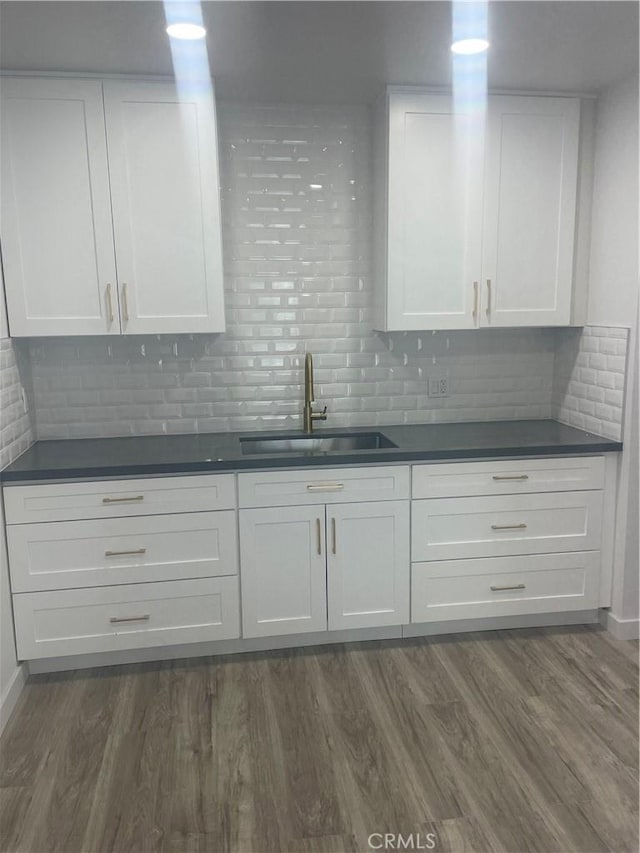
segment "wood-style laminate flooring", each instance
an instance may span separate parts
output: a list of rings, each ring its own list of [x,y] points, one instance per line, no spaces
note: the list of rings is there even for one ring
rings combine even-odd
[[[638,643],[617,641],[601,629],[580,627],[496,632],[414,641],[394,641],[110,668],[31,678],[0,743],[1,851],[63,851],[188,851],[266,853],[367,851],[384,843],[375,833],[402,833],[416,849],[435,834],[435,851],[542,851],[638,851]]]

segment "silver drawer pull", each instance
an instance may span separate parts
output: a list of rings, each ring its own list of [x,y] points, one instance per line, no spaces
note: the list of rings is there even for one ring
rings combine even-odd
[[[149,621],[151,616],[147,614],[143,615],[128,617],[111,617],[109,621],[112,623],[139,622],[144,621]]]
[[[505,530],[526,529],[528,524],[524,523],[517,523],[519,524],[506,525],[502,525],[492,524],[490,529],[497,530]]]
[[[327,483],[307,484],[306,489],[309,491],[320,491],[324,492],[333,491],[339,491],[345,488],[343,483],[337,483],[325,482]]]
[[[131,550],[114,551],[110,550],[105,551],[105,557],[113,557],[129,555],[141,555],[146,554],[146,549],[145,547]]]
[[[518,585],[504,586],[495,586],[491,585],[490,588],[493,591],[507,591],[522,590],[526,588],[525,584],[516,584]]]
[[[139,502],[144,500],[144,495],[139,495],[135,496],[125,497],[118,498],[106,497],[102,499],[102,502],[106,504],[112,503],[135,502]]]
[[[508,481],[512,480],[519,481],[524,481],[529,479],[529,475],[523,474],[521,475],[493,475],[492,479],[495,481]]]

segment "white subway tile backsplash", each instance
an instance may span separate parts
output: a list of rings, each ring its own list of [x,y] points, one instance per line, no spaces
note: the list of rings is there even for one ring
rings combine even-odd
[[[559,336],[555,362],[552,413],[555,418],[567,424],[617,440],[621,440],[623,425],[623,396],[628,336],[628,330],[623,328],[596,326],[587,326],[582,329],[566,330]]]
[[[31,419],[31,403],[29,365],[24,345],[8,339],[0,339],[0,470],[7,466],[33,443],[34,437]],[[23,391],[28,397],[28,406],[26,412],[23,399]]]

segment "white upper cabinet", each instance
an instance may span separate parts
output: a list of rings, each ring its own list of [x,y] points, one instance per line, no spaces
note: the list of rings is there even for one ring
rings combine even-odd
[[[537,326],[570,325],[571,309],[579,134],[579,100],[566,98],[501,96],[490,99],[486,154],[483,229],[483,287],[481,320],[485,326]]]
[[[206,86],[202,92],[183,94],[172,84],[104,81],[104,89],[115,240],[123,331],[127,333],[224,332],[223,284],[215,108],[211,90]]]
[[[0,82],[2,120],[1,219],[3,263],[11,336],[108,334],[120,332],[117,311],[116,279],[102,92],[101,81],[3,78]]]
[[[488,111],[472,114],[457,112],[452,97],[405,89],[389,90],[378,103],[375,125],[375,260],[376,274],[375,327],[385,331],[477,328],[481,326],[570,325],[571,319],[580,107],[578,99],[560,97],[488,96]]]
[[[12,336],[218,332],[225,331],[215,105],[211,88],[195,95],[186,94],[167,83],[34,78],[2,78],[2,98],[2,244],[10,328]]]
[[[456,117],[452,97],[436,95],[399,95],[388,102],[388,219],[386,271],[387,287],[385,313],[381,328],[390,330],[472,328],[475,324],[473,314],[473,290],[468,283],[481,265],[481,236],[478,225],[481,209],[481,192],[482,148],[478,144],[474,120],[464,116]],[[383,147],[385,140],[379,138],[376,143]],[[377,247],[384,248],[384,238]]]

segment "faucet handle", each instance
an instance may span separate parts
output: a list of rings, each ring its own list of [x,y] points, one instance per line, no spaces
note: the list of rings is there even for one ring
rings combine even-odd
[[[318,420],[327,421],[327,406],[325,406],[322,412],[311,412],[311,420]]]

